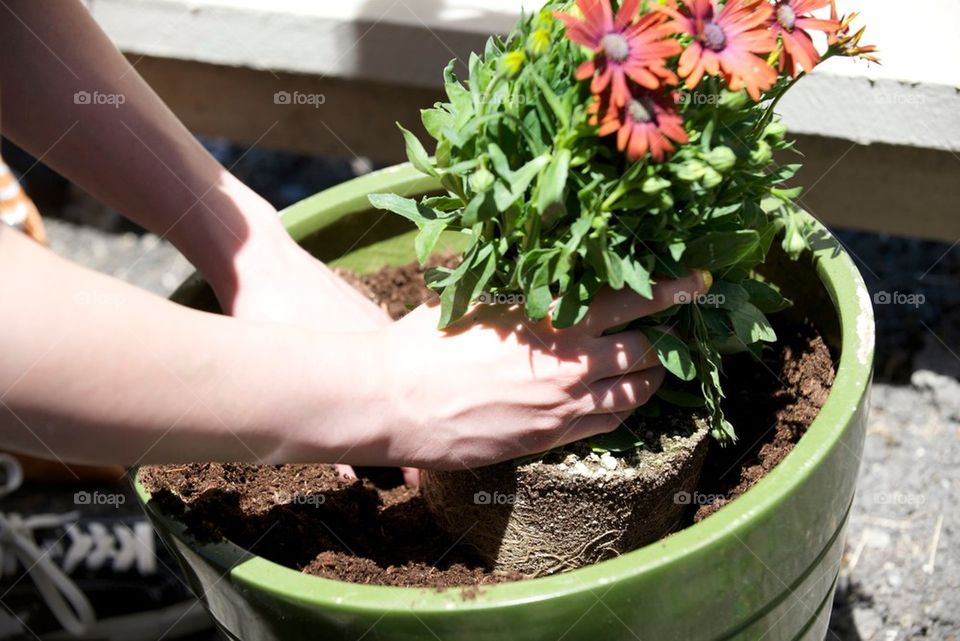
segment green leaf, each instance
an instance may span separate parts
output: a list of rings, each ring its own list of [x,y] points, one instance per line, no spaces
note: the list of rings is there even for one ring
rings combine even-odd
[[[621,424],[618,428],[610,432],[599,434],[589,438],[589,443],[592,450],[599,453],[604,452],[626,452],[636,449],[645,445],[645,443],[639,435],[635,433],[625,424]]]
[[[525,295],[525,309],[528,316],[533,320],[540,320],[546,315],[554,299],[550,287],[557,260],[560,254],[560,249],[537,249],[529,252],[523,256],[518,266],[521,281]]]
[[[457,79],[454,70],[454,69],[459,60],[455,58],[449,61],[443,72],[445,91],[453,107],[457,114],[459,122],[465,122],[465,118],[472,114],[472,100],[470,94]]]
[[[553,301],[553,298],[549,287],[545,286],[541,286],[533,289],[527,292],[525,298],[525,312],[530,319],[536,321],[543,319],[546,316]]]
[[[398,123],[397,124],[403,135],[406,147],[406,153],[409,160],[414,167],[421,172],[430,176],[435,177],[438,175],[425,149],[416,136]]]
[[[505,176],[498,168],[498,173],[509,181],[509,189],[501,186],[495,190],[496,205],[500,211],[504,211],[521,197],[542,168],[549,162],[548,156],[537,156],[515,172],[508,172]],[[499,161],[491,155],[496,170]]]
[[[745,289],[740,285],[724,280],[718,280],[713,285],[705,298],[708,301],[715,301],[715,306],[727,310],[737,309],[749,301],[749,295]]]
[[[670,255],[674,261],[680,261],[687,247],[686,243],[683,241],[676,241],[668,244],[668,251]]]
[[[480,222],[484,222],[495,217],[498,211],[493,192],[483,192],[475,195],[464,209],[461,221],[464,227],[471,227]]]
[[[797,198],[803,191],[803,187],[797,187],[791,188],[771,188],[770,193],[781,200],[791,200]]]
[[[557,95],[541,75],[534,70],[531,70],[531,76],[541,91],[543,97],[558,120],[564,128],[568,127],[570,122],[570,115],[567,111]]]
[[[488,147],[488,154],[495,171],[503,178],[509,182],[512,178],[513,174],[506,156],[500,147],[495,143],[490,143]]]
[[[561,149],[550,161],[546,169],[543,173],[538,183],[537,198],[537,209],[546,221],[554,220],[565,214],[566,210],[564,199],[571,156],[570,149]]]
[[[744,343],[748,345],[759,341],[770,342],[776,342],[776,335],[769,322],[762,312],[750,303],[747,303],[734,310],[730,311],[730,319],[736,336]]]
[[[472,103],[476,112],[481,112],[481,89],[480,85],[481,75],[480,70],[482,62],[476,52],[471,52],[469,57],[468,66],[469,77],[470,79],[468,84],[471,95]]]
[[[608,249],[604,254],[605,263],[608,285],[615,290],[619,290],[623,288],[625,281],[623,270],[623,259],[617,255],[615,251]]]
[[[599,282],[592,273],[587,273],[580,282],[571,284],[561,296],[553,311],[552,320],[555,328],[564,328],[573,326],[580,322],[589,310],[589,303],[599,287]]]
[[[463,316],[470,304],[483,289],[494,272],[496,265],[496,257],[493,253],[493,247],[488,245],[476,253],[471,261],[464,261],[469,267],[462,272],[462,276],[457,282],[453,282],[444,289],[440,297],[441,307],[440,328],[446,327]]]
[[[427,283],[430,288],[438,290],[448,287],[462,279],[470,267],[477,253],[475,245],[466,252],[462,261],[454,270],[436,269],[428,271],[427,276]]]
[[[428,222],[421,227],[419,232],[416,237],[414,244],[417,257],[420,263],[424,264],[432,253],[440,236],[446,227],[446,221],[440,220]]]
[[[446,196],[433,196],[422,198],[421,205],[435,209],[441,212],[448,213],[461,207],[463,203],[460,199]]]
[[[683,257],[683,261],[687,266],[711,271],[720,269],[736,263],[749,254],[757,247],[761,237],[755,230],[739,230],[727,232],[709,232],[695,238],[689,242]]]
[[[418,203],[414,199],[405,198],[395,194],[372,194],[367,198],[374,208],[390,211],[399,215],[421,226],[435,220],[448,219],[449,215]]]
[[[425,129],[433,138],[438,139],[441,137],[441,133],[444,128],[453,126],[453,119],[450,113],[439,107],[421,110],[421,119]]]
[[[687,344],[677,337],[673,335],[654,328],[641,328],[644,333],[653,346],[661,362],[666,369],[680,379],[686,381],[692,380],[696,375],[696,367]]]
[[[801,169],[802,165],[800,164],[790,164],[777,167],[776,169],[769,174],[769,178],[770,182],[777,184],[790,179]]]
[[[653,299],[652,288],[652,284],[650,272],[632,256],[624,256],[622,260],[622,273],[624,281],[632,290],[644,297],[649,299]]]
[[[769,284],[764,282],[752,279],[748,279],[740,283],[748,294],[750,303],[752,304],[765,314],[775,313],[783,310],[791,306],[792,302],[783,296],[779,291]]]

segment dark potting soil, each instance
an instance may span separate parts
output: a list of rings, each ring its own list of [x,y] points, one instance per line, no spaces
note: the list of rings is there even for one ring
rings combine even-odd
[[[438,527],[417,490],[403,487],[401,474],[391,470],[358,468],[361,480],[341,478],[332,465],[290,465],[206,464],[143,466],[139,478],[163,509],[180,517],[199,540],[229,540],[268,559],[316,576],[367,584],[432,587],[474,586],[523,579],[521,575],[490,571],[468,548],[460,545]],[[774,322],[780,341],[764,354],[761,364],[746,354],[725,360],[727,398],[723,407],[738,431],[739,442],[731,447],[712,446],[690,509],[690,523],[702,520],[749,489],[788,454],[816,416],[827,397],[835,372],[830,352],[815,328],[781,314]],[[424,269],[415,263],[359,277],[340,274],[396,318],[436,296],[424,287]],[[450,265],[456,259],[448,256],[433,262]],[[476,589],[462,591],[463,598],[473,598]]]
[[[737,429],[738,443],[732,447],[719,447],[712,441],[701,476],[699,494],[700,504],[695,505],[694,522],[699,522],[750,489],[789,453],[816,417],[826,400],[834,380],[835,368],[829,349],[815,328],[808,324],[784,326],[783,319],[773,319],[779,340],[775,348],[765,352],[760,365],[750,357],[731,358],[724,366],[727,382],[724,388],[728,396],[723,405],[728,418]]]

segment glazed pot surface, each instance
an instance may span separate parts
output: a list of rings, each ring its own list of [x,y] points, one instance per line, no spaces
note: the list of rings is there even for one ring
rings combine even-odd
[[[474,589],[442,590],[358,585],[309,576],[250,554],[228,541],[202,545],[185,533],[183,524],[158,510],[135,478],[136,489],[158,531],[178,557],[191,584],[228,638],[261,641],[273,639],[418,640],[425,638],[499,640],[676,639],[686,641],[762,638],[766,641],[824,638],[863,446],[873,355],[873,317],[868,293],[852,261],[825,229],[812,256],[797,263],[770,264],[771,278],[810,315],[839,358],[835,382],[823,409],[792,452],[752,489],[704,521],[636,551],[578,570],[553,576]],[[408,196],[438,190],[438,184],[405,164],[352,180],[305,200],[282,213],[290,234],[323,260],[361,273],[414,261],[413,230],[404,220],[369,209],[367,195],[386,191]],[[211,291],[193,277],[174,295],[174,299],[199,308],[214,309]],[[462,237],[448,236],[438,246],[455,249],[462,245]]]

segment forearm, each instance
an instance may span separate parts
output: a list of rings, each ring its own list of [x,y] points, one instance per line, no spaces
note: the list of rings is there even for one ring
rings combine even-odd
[[[272,207],[233,177],[203,149],[110,42],[79,2],[65,0],[55,3],[13,0],[7,6],[15,15],[0,21],[0,86],[2,90],[2,132],[110,206],[154,232],[170,239],[212,282],[222,299],[231,297],[244,261],[255,262],[262,246],[285,242],[285,234]],[[90,97],[87,104],[74,96]]]
[[[390,415],[374,385],[373,338],[366,335],[327,335],[274,325],[251,323],[187,309],[107,277],[70,264],[8,230],[0,230],[0,272],[30,275],[0,279],[0,431],[3,447],[69,462],[119,463],[230,460],[256,462],[335,461],[376,456],[379,425],[375,417]]]

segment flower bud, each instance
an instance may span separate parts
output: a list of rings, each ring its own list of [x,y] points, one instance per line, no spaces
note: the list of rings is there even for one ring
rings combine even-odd
[[[526,49],[531,57],[538,57],[544,54],[549,50],[550,42],[550,33],[548,29],[541,27],[533,31],[528,38],[526,44]]]
[[[736,156],[732,149],[726,146],[717,146],[704,156],[705,160],[718,172],[723,173],[732,168],[736,162]]]
[[[470,175],[469,182],[470,188],[476,193],[486,192],[492,188],[495,178],[493,174],[487,169],[481,166]]]
[[[759,165],[767,165],[772,159],[772,149],[769,143],[764,140],[760,140],[756,149],[752,150],[750,158],[753,163]]]
[[[704,187],[709,188],[715,187],[721,183],[723,179],[722,175],[718,171],[711,167],[706,167],[701,183]]]
[[[664,178],[657,176],[651,176],[644,181],[641,187],[642,191],[646,194],[651,195],[655,194],[667,188],[671,185],[670,181]]]
[[[702,178],[706,169],[706,165],[698,160],[693,159],[682,162],[675,170],[675,174],[679,180],[687,182],[694,182]]]
[[[772,121],[765,128],[762,135],[763,138],[772,138],[778,141],[783,139],[786,134],[786,127],[779,121]]]
[[[526,62],[526,56],[525,52],[521,50],[505,53],[500,61],[501,71],[508,76],[512,77],[518,74]]]
[[[782,245],[787,254],[792,257],[798,257],[803,251],[807,249],[807,242],[803,236],[798,230],[792,229],[789,228],[783,240]]]

